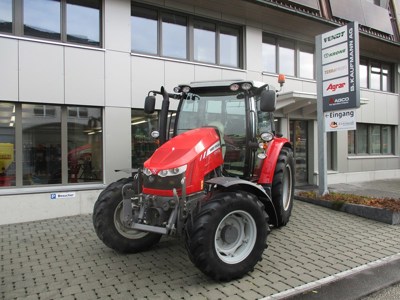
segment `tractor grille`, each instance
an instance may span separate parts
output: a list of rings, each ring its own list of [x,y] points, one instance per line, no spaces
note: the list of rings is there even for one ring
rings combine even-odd
[[[185,173],[174,176],[161,177],[157,175],[143,176],[143,185],[145,188],[163,190],[171,190],[174,188],[178,189],[177,190],[182,188],[182,186],[181,182],[185,174],[183,174]]]

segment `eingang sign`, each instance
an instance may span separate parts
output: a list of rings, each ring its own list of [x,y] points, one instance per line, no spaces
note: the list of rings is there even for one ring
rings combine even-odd
[[[319,84],[322,85],[322,91],[323,111],[342,110],[352,108],[358,108],[360,105],[359,76],[358,72],[359,64],[359,58],[358,25],[355,21],[345,26],[336,29],[321,35],[321,53],[317,53],[320,57],[321,65],[316,67],[322,69],[322,75]]]

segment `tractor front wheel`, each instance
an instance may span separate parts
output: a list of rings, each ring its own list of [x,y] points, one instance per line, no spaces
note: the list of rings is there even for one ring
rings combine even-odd
[[[132,178],[125,178],[109,185],[100,195],[94,207],[93,218],[93,223],[97,236],[102,240],[105,245],[119,252],[126,253],[134,253],[146,250],[160,241],[161,235],[159,234],[145,232],[132,229],[125,226],[122,221],[123,216],[122,207],[123,200],[122,193],[123,186],[134,182]]]
[[[186,229],[187,233],[186,240],[186,247],[192,261],[201,271],[215,280],[226,281],[241,277],[247,273],[253,270],[258,261],[262,260],[262,254],[266,246],[266,240],[269,230],[268,225],[268,217],[261,202],[254,195],[240,191],[238,192],[224,192],[215,194],[208,202],[202,205],[201,211],[192,218],[188,218]]]

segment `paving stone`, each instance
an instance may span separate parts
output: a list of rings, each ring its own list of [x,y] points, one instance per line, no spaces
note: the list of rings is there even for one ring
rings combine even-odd
[[[268,238],[269,247],[263,252],[263,260],[255,267],[255,271],[239,280],[226,283],[215,282],[203,274],[190,262],[182,241],[174,238],[165,237],[151,250],[141,253],[129,255],[122,255],[106,247],[98,239],[92,227],[91,215],[86,215],[25,223],[0,226],[0,299],[28,298],[37,299],[56,299],[64,296],[77,299],[133,299],[214,299],[222,298],[237,299],[258,299],[356,267],[400,252],[400,227],[384,224],[301,202],[295,201],[291,219],[287,226],[277,230],[273,230]]]

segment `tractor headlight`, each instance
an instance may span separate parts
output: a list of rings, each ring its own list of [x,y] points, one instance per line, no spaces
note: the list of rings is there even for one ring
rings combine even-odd
[[[152,172],[147,168],[143,168],[143,170],[142,170],[145,175],[148,176],[152,175]]]
[[[274,136],[273,133],[269,132],[266,132],[261,134],[261,139],[266,142],[271,142],[269,141],[273,140]]]
[[[179,167],[165,170],[161,170],[158,174],[158,176],[163,177],[171,176],[175,176],[181,174],[185,172],[187,168],[187,165],[186,165]]]

